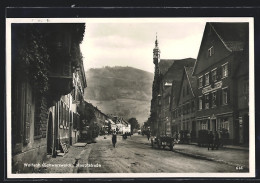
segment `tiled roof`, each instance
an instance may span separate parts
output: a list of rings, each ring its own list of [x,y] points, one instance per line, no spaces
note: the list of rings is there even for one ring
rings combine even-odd
[[[249,25],[248,23],[209,23],[220,39],[227,48],[228,49],[231,51],[242,51],[246,42],[247,42],[248,37]]]

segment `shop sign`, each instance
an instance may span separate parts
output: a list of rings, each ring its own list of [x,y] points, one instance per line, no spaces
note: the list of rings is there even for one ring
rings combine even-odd
[[[213,88],[212,85],[210,85],[202,89],[202,93],[204,94],[218,89],[222,87],[222,81],[221,81],[214,83]]]

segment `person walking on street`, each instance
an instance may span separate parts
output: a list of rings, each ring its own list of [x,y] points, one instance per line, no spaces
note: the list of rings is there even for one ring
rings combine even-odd
[[[150,136],[150,131],[147,131],[147,136],[149,142]]]
[[[214,147],[218,150],[220,143],[219,136],[219,132],[217,131],[215,131],[215,136]]]
[[[117,138],[116,131],[114,131],[112,135],[112,140],[113,146],[115,149],[116,141],[117,143]]]
[[[214,147],[213,148],[214,144],[213,145],[214,141],[214,136],[212,131],[210,131],[208,135],[208,151],[211,145],[212,151]]]

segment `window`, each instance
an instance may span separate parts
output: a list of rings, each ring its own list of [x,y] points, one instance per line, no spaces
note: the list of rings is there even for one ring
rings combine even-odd
[[[207,130],[208,128],[207,121],[202,121],[200,122],[201,130]]]
[[[228,99],[227,90],[228,92],[227,88],[224,88],[222,91],[222,104],[225,105],[228,103]]]
[[[224,118],[220,120],[220,127],[223,129],[225,129],[229,131],[229,123],[228,118]]]
[[[213,69],[215,70],[212,70],[212,76],[211,74],[212,78],[212,80],[214,83],[217,79],[217,69]]]
[[[201,75],[198,80],[199,80],[199,87],[200,89],[203,85],[203,77]]]
[[[206,94],[205,97],[205,109],[209,109],[209,94]]]
[[[223,65],[222,66],[222,78],[228,77],[228,63],[227,63]]]
[[[209,73],[206,73],[205,76],[205,85],[209,85]]]
[[[208,51],[208,57],[211,57],[214,53],[214,47],[213,46],[209,48]]]
[[[216,92],[213,92],[212,95],[212,108],[215,107],[216,107]]]
[[[199,99],[199,110],[202,110],[202,96],[200,96]]]

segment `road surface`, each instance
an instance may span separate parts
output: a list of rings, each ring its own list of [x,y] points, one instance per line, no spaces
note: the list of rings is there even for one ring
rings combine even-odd
[[[96,164],[100,165],[97,167],[79,168],[78,173],[194,173],[199,172],[197,173],[231,172],[238,173],[234,166],[217,162],[205,160],[198,159],[170,151],[167,147],[165,150],[161,150],[152,148],[148,141],[145,137],[136,134],[131,137],[132,138],[128,137],[125,141],[121,136],[117,135],[117,143],[115,149],[112,144],[111,136],[107,136],[107,138],[99,137],[96,144],[92,144],[91,149],[88,149],[89,152],[81,155],[82,160],[80,162],[84,164],[85,163],[96,165]]]

